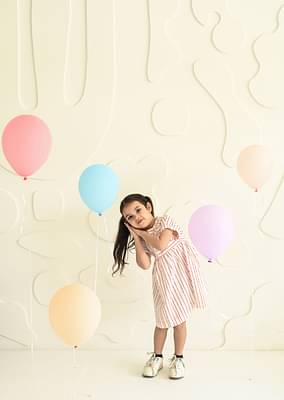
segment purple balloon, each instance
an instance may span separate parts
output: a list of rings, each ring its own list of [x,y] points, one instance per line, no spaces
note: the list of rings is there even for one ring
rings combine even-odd
[[[199,252],[208,259],[209,262],[215,259],[222,254],[228,245],[232,240],[234,236],[234,226],[231,213],[227,210],[219,206],[213,205],[207,205],[201,207],[194,212],[190,219],[188,228],[189,230],[189,235],[193,243]]]

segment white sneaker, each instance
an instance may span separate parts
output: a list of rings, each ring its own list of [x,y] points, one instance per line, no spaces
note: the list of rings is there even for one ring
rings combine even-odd
[[[185,366],[183,358],[178,358],[174,355],[170,360],[169,371],[169,378],[172,379],[180,379],[184,377],[185,373]]]
[[[155,353],[147,353],[152,355],[151,356],[144,366],[143,373],[142,375],[145,377],[155,377],[158,373],[163,367],[163,358],[161,357],[156,357]]]

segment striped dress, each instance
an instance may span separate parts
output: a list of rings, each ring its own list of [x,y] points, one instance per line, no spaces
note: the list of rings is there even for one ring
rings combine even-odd
[[[156,217],[153,227],[147,230],[151,234],[159,236],[164,229],[169,229],[176,232],[170,241],[167,248],[161,251],[156,249],[148,243],[144,243],[145,249],[149,254],[155,257],[155,262],[152,272],[152,276],[154,307],[156,322],[156,326],[160,328],[166,328],[173,327],[180,324],[188,319],[193,308],[206,308],[206,303],[207,291],[202,277],[196,251],[192,245],[186,239],[182,230],[169,216]]]

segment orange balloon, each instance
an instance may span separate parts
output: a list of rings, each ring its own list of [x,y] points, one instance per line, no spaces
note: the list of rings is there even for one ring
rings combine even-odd
[[[243,180],[245,182],[256,191],[266,182],[270,175],[272,168],[272,161],[269,150],[265,146],[261,145],[251,145],[242,150],[238,158],[237,165],[237,169],[240,176]]]
[[[101,307],[100,302],[93,290],[86,286],[78,283],[71,284],[59,289],[52,298],[49,305],[49,318],[51,325],[58,336],[67,345],[76,347],[84,343],[90,339],[94,333],[100,321],[101,313]]]

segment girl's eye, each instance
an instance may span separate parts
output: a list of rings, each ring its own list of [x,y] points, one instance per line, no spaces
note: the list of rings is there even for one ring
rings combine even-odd
[[[129,216],[128,219],[129,220],[133,217],[131,216]]]

